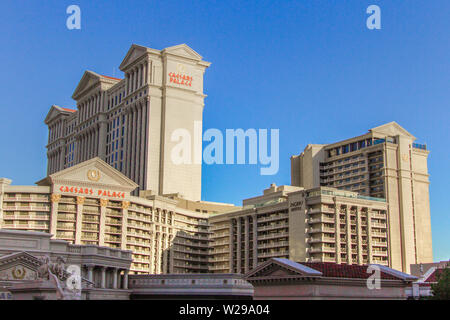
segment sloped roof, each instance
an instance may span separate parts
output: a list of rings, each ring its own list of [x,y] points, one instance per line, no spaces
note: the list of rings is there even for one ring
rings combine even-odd
[[[367,273],[368,265],[357,265],[339,264],[328,262],[302,262],[302,264],[319,271],[322,273],[323,277],[343,278],[360,279],[367,279],[374,273],[372,272]],[[409,275],[399,272],[398,276],[393,274],[396,272],[387,272],[384,266],[377,265],[381,270],[380,275],[382,279],[391,280],[404,280],[404,275],[408,276]],[[391,270],[396,271],[390,268],[387,268]]]
[[[445,268],[436,268],[425,280],[424,278],[424,282],[429,283],[435,283],[437,282],[440,275],[444,273]]]
[[[52,105],[44,121],[44,123],[48,124],[52,119],[61,114],[65,115],[69,115],[77,111],[75,110],[61,107],[56,105]]]
[[[55,183],[64,183],[71,184],[88,183],[94,186],[121,189],[130,192],[138,187],[136,183],[98,157],[94,157],[94,158],[87,160],[76,165],[54,173],[35,183],[41,186],[50,186]],[[98,170],[100,179],[97,181],[90,181],[86,173],[93,169]]]
[[[368,131],[382,133],[388,135],[394,135],[398,134],[410,137],[414,140],[416,140],[416,138],[404,128],[394,121],[387,123],[377,127],[371,129]]]
[[[273,258],[264,262],[246,274],[246,279],[251,280],[294,278],[307,278],[311,279],[315,278],[319,279],[334,278],[364,280],[373,275],[373,272],[367,272],[369,265],[356,265],[340,264],[329,262],[297,262],[287,259],[277,258]],[[390,280],[413,281],[418,278],[388,267],[376,264],[371,265],[376,266],[380,269],[380,275],[382,280]],[[278,270],[284,270],[283,273]]]

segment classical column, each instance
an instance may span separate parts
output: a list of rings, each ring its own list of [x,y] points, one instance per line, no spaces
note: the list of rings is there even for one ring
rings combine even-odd
[[[113,278],[113,289],[117,289],[118,287],[118,280],[117,282],[118,278],[118,270],[117,268],[113,268],[112,276]]]
[[[63,170],[64,168],[65,152],[65,143],[64,141],[64,146],[61,146],[59,149],[59,166],[58,171]]]
[[[99,246],[104,246],[105,234],[105,229],[106,211],[106,207],[108,204],[108,199],[100,199],[100,212],[99,231]]]
[[[93,282],[93,270],[94,266],[92,265],[87,265],[88,273],[88,280],[91,282]]]
[[[106,267],[104,266],[99,267],[101,268],[101,288],[106,288]]]
[[[134,104],[131,108],[131,114],[130,112],[131,118],[131,124],[130,128],[131,133],[130,138],[130,164],[129,168],[130,172],[129,177],[130,179],[134,180],[134,168],[136,168],[132,165],[136,163],[134,161],[135,155],[135,145],[136,141],[135,137],[136,129],[136,114]]]
[[[124,272],[123,283],[123,289],[128,289],[128,274],[129,270],[125,270]]]
[[[141,70],[141,66],[140,64],[137,68],[137,88],[140,88],[141,84],[142,71]]]
[[[141,147],[141,127],[142,129],[141,122],[141,116],[142,110],[141,103],[139,103],[138,106],[137,114],[137,118],[136,133],[137,131],[136,137],[136,141],[135,146],[136,144],[135,153],[135,166],[134,171],[135,169],[134,178],[134,182],[135,180],[140,187],[140,180],[138,175],[141,173],[140,166],[141,165],[140,160],[140,153],[142,152]]]
[[[83,207],[85,199],[85,197],[79,196],[77,198],[76,221],[75,224],[75,244],[81,244],[82,228],[82,223]]]
[[[139,187],[143,189],[144,189],[145,178],[144,175],[145,169],[144,171],[145,163],[145,154],[147,141],[146,140],[147,134],[146,136],[147,128],[147,107],[148,103],[147,102],[147,97],[142,105],[141,112],[142,117],[141,115],[142,120],[140,130],[141,141],[140,150],[140,159],[139,164],[140,162],[139,171]]]
[[[100,115],[99,116],[99,128],[98,151],[98,157],[105,161],[106,159],[106,144],[107,126],[107,122],[104,115],[102,114]]]
[[[126,120],[126,135],[124,147],[125,153],[124,151],[125,161],[125,174],[128,178],[130,175],[131,160],[130,156],[131,138],[131,133],[132,129],[131,126],[131,107],[127,107]]]
[[[144,65],[145,66],[144,71],[145,69],[144,76],[144,85],[148,84],[148,73],[149,69],[148,71],[149,64],[147,60]]]
[[[57,228],[57,217],[58,207],[58,203],[62,195],[58,194],[52,194],[50,200],[51,198],[51,204],[50,223],[50,233],[52,234],[52,238],[56,238]]]

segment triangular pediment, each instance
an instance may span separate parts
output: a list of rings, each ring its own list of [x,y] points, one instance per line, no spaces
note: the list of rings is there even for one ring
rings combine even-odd
[[[124,69],[133,62],[149,51],[150,49],[146,47],[134,44],[130,47],[130,48],[122,62],[119,67],[120,70],[124,71]]]
[[[287,259],[277,258],[273,258],[266,261],[245,275],[247,280],[258,278],[258,279],[271,278],[313,277],[318,277],[322,275],[322,273],[316,270],[301,264],[292,261]]]
[[[396,122],[391,122],[386,124],[370,129],[370,131],[376,133],[380,133],[387,136],[395,136],[400,135],[409,137],[415,140],[416,138],[410,133]]]
[[[101,76],[98,74],[92,71],[87,70],[83,75],[72,96],[73,100],[78,100],[83,94],[84,93],[92,88],[96,85],[100,83]]]
[[[69,111],[68,109],[62,108],[56,105],[52,105],[44,121],[47,124],[53,119],[59,115],[61,114],[68,115],[72,114],[75,110]]]
[[[37,258],[32,255],[25,252],[17,252],[11,254],[5,255],[0,257],[0,281],[13,281],[34,280],[36,279],[38,267],[42,264]]]
[[[165,49],[161,52],[174,55],[180,56],[199,61],[202,60],[202,56],[200,55],[194,50],[187,45],[185,44],[182,44],[170,47],[169,47]]]
[[[50,185],[84,187],[94,187],[102,189],[115,190],[126,192],[130,192],[138,187],[138,185],[120,172],[109,165],[98,157],[88,160],[74,166],[55,173],[36,183],[39,185]]]

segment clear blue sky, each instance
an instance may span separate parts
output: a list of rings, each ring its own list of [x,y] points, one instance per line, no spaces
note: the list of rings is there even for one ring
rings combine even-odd
[[[290,184],[290,155],[299,153],[309,143],[327,143],[365,133],[368,129],[394,120],[418,137],[418,142],[427,144],[431,151],[428,162],[431,182],[431,205],[434,259],[450,259],[449,181],[450,139],[449,128],[450,40],[450,0],[381,1],[375,0],[321,1],[317,0],[289,1],[86,1],[8,1],[0,5],[0,30],[2,71],[0,90],[0,175],[13,179],[13,184],[31,184],[45,176],[47,130],[43,121],[52,103],[67,107],[76,106],[71,96],[86,68],[107,75],[123,77],[118,67],[132,43],[160,49],[185,42],[212,64],[205,76],[206,107],[204,113],[204,128],[280,128],[280,172],[274,176],[260,176],[258,166],[203,166],[203,200],[239,203],[243,198],[258,195],[271,183]],[[66,27],[66,7],[72,4],[80,5],[82,12],[82,30],[70,32]],[[366,9],[371,3],[381,7],[382,29],[371,31],[366,28]]]

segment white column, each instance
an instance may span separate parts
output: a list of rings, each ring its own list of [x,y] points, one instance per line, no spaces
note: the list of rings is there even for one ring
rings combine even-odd
[[[123,289],[128,289],[128,274],[129,270],[125,270],[124,272],[123,283]]]
[[[93,267],[92,265],[88,265],[87,267],[88,271],[88,280],[91,282],[93,282]]]
[[[145,188],[145,179],[144,175],[145,159],[145,145],[147,144],[146,135],[148,122],[147,124],[147,101],[146,99],[142,106],[141,115],[142,123],[141,121],[140,131],[141,141],[140,150],[141,150],[140,154],[140,158],[139,175],[140,187]]]
[[[106,288],[106,267],[102,266],[101,269],[101,288]]]
[[[137,133],[136,138],[136,149],[135,156],[136,154],[135,161],[135,173],[134,175],[135,179],[134,179],[138,185],[140,185],[140,181],[138,176],[141,172],[140,167],[141,163],[140,163],[141,143],[141,116],[142,110],[140,102],[138,105],[137,118],[137,122],[136,129]]]
[[[119,269],[115,268],[114,267],[112,275],[113,277],[113,289],[117,289],[119,287],[117,286],[118,280],[117,282],[118,278],[118,270]]]

